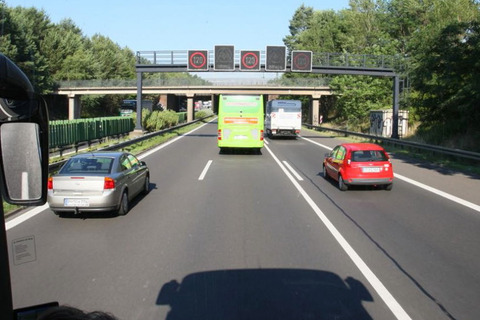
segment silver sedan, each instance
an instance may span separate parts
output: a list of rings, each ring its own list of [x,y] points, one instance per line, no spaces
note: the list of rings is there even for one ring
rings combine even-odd
[[[49,178],[48,183],[48,193],[47,200],[50,207],[56,214],[63,212],[115,211],[120,215],[125,215],[129,210],[129,204],[132,199],[142,192],[146,194],[149,190],[149,170],[145,162],[141,161],[133,155],[127,152],[93,152],[74,156],[69,159],[56,175]]]

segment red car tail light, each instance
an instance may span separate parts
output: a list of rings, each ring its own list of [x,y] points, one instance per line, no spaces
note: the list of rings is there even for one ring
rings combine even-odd
[[[115,183],[114,179],[113,179],[109,177],[105,177],[104,180],[104,189],[114,189],[115,187]]]
[[[47,182],[47,186],[48,190],[53,190],[53,178],[51,177],[49,177]]]

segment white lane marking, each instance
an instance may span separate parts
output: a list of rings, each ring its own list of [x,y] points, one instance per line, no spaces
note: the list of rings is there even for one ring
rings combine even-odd
[[[7,230],[8,230],[16,226],[33,217],[40,213],[49,208],[48,204],[45,204],[42,206],[34,208],[23,214],[5,223],[6,229]]]
[[[200,181],[202,181],[204,179],[207,172],[209,168],[213,161],[214,160],[209,160],[206,165],[198,179]]]
[[[5,223],[6,227],[6,231],[22,223],[35,216],[41,212],[50,208],[47,202],[45,205],[38,207],[32,208],[32,209],[17,217],[10,220]],[[161,145],[137,157],[140,159],[142,159],[167,146],[176,141],[177,141],[183,137],[192,133],[208,124],[207,122],[201,126],[190,131],[184,135],[180,136]],[[216,118],[215,118],[209,122],[213,122]]]
[[[330,151],[334,149],[332,148],[327,146],[319,143],[310,139],[300,136],[299,136],[300,138],[305,140],[311,143],[319,146]]]
[[[401,179],[402,180],[408,183],[410,183],[418,187],[431,192],[447,199],[454,202],[472,209],[478,212],[480,212],[480,205],[477,205],[471,202],[467,201],[455,196],[424,184],[396,173],[394,173],[395,178]]]
[[[399,174],[394,173],[395,178],[397,178],[411,184],[440,196],[464,206],[476,211],[480,213],[480,205],[478,205],[468,201],[455,196],[440,190],[429,186]],[[307,138],[301,137],[303,139],[319,146],[326,149],[331,151],[332,148],[316,142],[312,140]]]
[[[264,141],[264,143],[268,145],[269,144],[269,140],[268,142],[265,138]]]
[[[171,140],[157,147],[138,156],[139,159],[142,159],[164,148],[169,145],[190,134],[198,130],[216,119],[215,117],[213,120],[212,120],[208,123],[203,124],[203,125],[192,130],[185,134]]]
[[[283,161],[283,163],[297,179],[297,180],[302,181],[303,181],[303,179],[290,165],[287,161]]]
[[[269,147],[266,147],[267,150],[300,193],[311,207],[346,253],[372,286],[395,316],[398,320],[412,320],[406,312],[384,285],[351,246],[311,198],[304,190],[270,149]]]

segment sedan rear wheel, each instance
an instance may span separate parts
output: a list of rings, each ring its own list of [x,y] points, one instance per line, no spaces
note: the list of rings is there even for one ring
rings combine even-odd
[[[328,176],[327,169],[324,165],[323,168],[323,177],[326,179],[328,179]]]
[[[348,189],[348,185],[345,184],[343,179],[341,175],[339,175],[338,178],[338,186],[341,191],[347,191]]]
[[[120,216],[126,215],[129,210],[129,205],[128,194],[126,190],[125,190],[122,195],[120,202],[120,205],[117,213]]]

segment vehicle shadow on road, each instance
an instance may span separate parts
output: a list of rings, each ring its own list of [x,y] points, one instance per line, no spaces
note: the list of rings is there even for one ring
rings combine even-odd
[[[155,304],[162,306],[167,306],[171,308],[166,318],[168,320],[190,320],[225,319],[236,320],[244,319],[255,320],[276,319],[350,319],[363,320],[372,319],[362,305],[362,301],[373,301],[372,296],[361,282],[351,277],[343,280],[335,273],[324,271],[297,269],[240,269],[236,270],[220,270],[194,273],[187,276],[180,283],[176,280],[165,283],[161,289]]]
[[[63,212],[59,213],[59,218],[95,219],[108,219],[115,218],[119,217],[116,211],[104,211],[100,212],[81,212],[77,214],[70,212]],[[141,193],[131,200],[129,204],[130,209],[127,215],[129,215],[135,206],[146,197],[147,197],[152,190],[157,189],[157,184],[150,182],[149,187],[149,191],[147,194]]]

